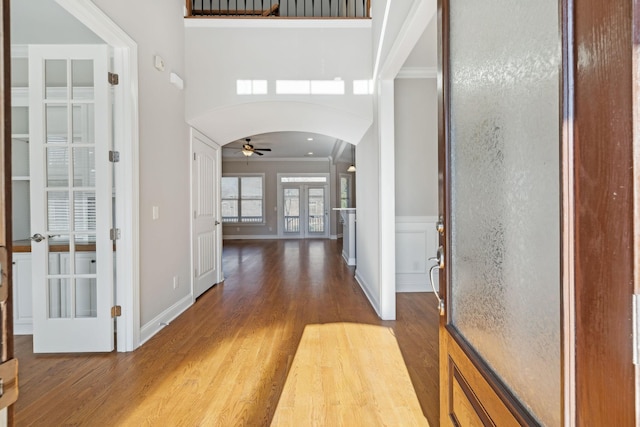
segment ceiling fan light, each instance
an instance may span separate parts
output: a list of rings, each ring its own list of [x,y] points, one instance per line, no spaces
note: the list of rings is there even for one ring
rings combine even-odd
[[[353,165],[351,165],[347,168],[347,172],[356,172],[356,168],[355,165],[351,164]]]
[[[244,149],[240,152],[242,152],[244,156],[248,157],[252,155],[253,153],[253,151],[245,149]]]

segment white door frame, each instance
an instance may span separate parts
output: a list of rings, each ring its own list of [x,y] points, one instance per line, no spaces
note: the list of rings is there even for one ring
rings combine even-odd
[[[378,46],[373,79],[377,109],[377,120],[379,144],[379,204],[378,208],[379,220],[378,264],[379,286],[379,300],[378,315],[384,320],[396,320],[396,273],[395,256],[396,252],[395,231],[395,122],[394,99],[394,80],[429,23],[437,11],[437,3],[429,0],[415,0],[399,32],[385,59],[381,55],[385,36],[387,15],[384,19],[383,28]],[[365,190],[361,187],[356,185],[357,193]],[[384,15],[388,14],[390,3],[389,1]]]
[[[119,76],[119,85],[114,87],[114,138],[115,150],[120,152],[120,161],[114,169],[116,197],[115,224],[121,231],[121,238],[117,241],[116,260],[116,304],[122,306],[122,315],[116,323],[117,339],[117,352],[126,352],[135,350],[140,344],[139,218],[139,175],[138,164],[139,142],[138,99],[138,58],[136,42],[92,2],[72,0],[56,0],[57,3],[85,25],[114,49],[114,70]]]
[[[300,235],[290,235],[285,233],[282,221],[284,210],[283,189],[287,184],[282,183],[281,178],[289,176],[312,177],[326,177],[326,183],[301,182],[299,183],[291,183],[291,185],[300,185],[320,187],[325,187],[325,201],[327,214],[325,214],[325,232],[323,235],[311,236],[311,238],[315,237],[320,238],[330,238],[330,217],[328,213],[331,209],[332,191],[330,183],[331,174],[327,173],[277,173],[277,216],[278,220],[277,225],[277,230],[279,238],[304,239],[306,234],[302,229]],[[307,202],[306,194],[300,193],[300,202]],[[303,210],[307,215],[307,206]],[[305,225],[308,219],[304,219]]]
[[[193,158],[194,152],[194,140],[197,139],[201,142],[211,147],[217,151],[216,160],[216,172],[214,178],[214,185],[218,189],[217,194],[217,200],[214,201],[215,216],[221,222],[221,187],[220,189],[222,174],[222,147],[218,144],[196,129],[192,127],[190,129],[190,148],[191,158]],[[220,224],[216,237],[216,257],[215,261],[217,274],[215,284],[221,283],[224,279],[224,275],[222,269],[222,224]],[[191,288],[192,302],[195,302],[194,276],[195,270],[195,256],[193,248],[194,241],[194,219],[193,214],[190,217],[190,246],[191,272],[190,276]],[[190,202],[191,212],[194,212],[193,187],[193,163],[191,160],[190,165]]]

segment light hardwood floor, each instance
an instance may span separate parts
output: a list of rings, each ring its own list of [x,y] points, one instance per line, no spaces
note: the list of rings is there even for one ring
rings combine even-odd
[[[15,421],[17,426],[104,425],[131,426],[150,425],[169,426],[262,426],[271,424],[289,369],[306,325],[345,322],[392,327],[421,407],[431,426],[438,426],[438,318],[435,299],[432,294],[398,294],[396,321],[380,321],[353,277],[353,269],[348,268],[340,257],[340,242],[325,240],[273,240],[269,241],[225,241],[223,264],[226,280],[207,292],[186,312],[135,352],[92,355],[33,355],[30,336],[15,337],[15,352],[20,361],[20,397],[16,406]]]

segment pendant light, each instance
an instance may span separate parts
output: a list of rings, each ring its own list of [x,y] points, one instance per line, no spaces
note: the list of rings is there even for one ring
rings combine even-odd
[[[352,164],[347,168],[347,172],[356,172],[355,161],[355,145],[351,144],[352,150]]]

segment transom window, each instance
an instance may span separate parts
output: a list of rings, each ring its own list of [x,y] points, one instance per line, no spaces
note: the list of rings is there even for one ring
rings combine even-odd
[[[221,187],[222,223],[264,223],[264,175],[250,175],[248,176],[226,176],[222,177]]]

